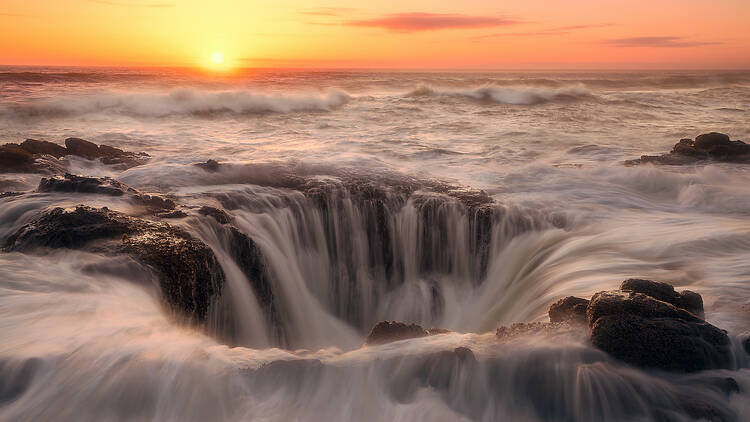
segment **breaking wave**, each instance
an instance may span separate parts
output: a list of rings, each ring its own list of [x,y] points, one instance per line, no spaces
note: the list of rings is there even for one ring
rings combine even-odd
[[[206,91],[184,88],[165,93],[132,93],[110,92],[70,97],[64,97],[24,104],[12,104],[0,108],[0,115],[11,117],[60,117],[100,113],[111,113],[137,117],[164,117],[181,115],[206,116],[221,114],[250,115],[272,113],[323,112],[332,110],[349,102],[351,97],[342,91],[332,90],[320,95],[277,95],[255,94],[246,90],[226,91]]]
[[[421,85],[406,95],[410,97],[460,97],[467,98],[489,103],[494,103],[514,105],[532,105],[552,102],[573,101],[593,97],[592,93],[582,85],[578,85],[554,88],[526,86],[487,86],[466,90],[458,90],[440,89],[425,85]]]

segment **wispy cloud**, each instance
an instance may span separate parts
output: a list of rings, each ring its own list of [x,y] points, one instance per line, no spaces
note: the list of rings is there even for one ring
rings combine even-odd
[[[672,36],[652,36],[648,37],[635,37],[606,40],[603,43],[617,47],[644,47],[667,48],[680,48],[706,46],[717,45],[723,44],[722,42],[700,41],[692,41],[684,37]]]
[[[611,24],[591,24],[589,25],[575,25],[565,26],[543,29],[538,31],[522,32],[512,32],[496,33],[476,36],[470,39],[479,40],[495,38],[509,37],[542,36],[565,35],[575,31],[597,28],[610,27],[615,25]]]
[[[355,11],[357,10],[353,8],[344,8],[326,7],[320,8],[310,9],[299,12],[299,14],[310,16],[325,17],[340,17]]]
[[[511,25],[521,23],[518,21],[501,17],[483,16],[477,16],[454,14],[442,14],[418,12],[412,13],[404,13],[390,14],[371,19],[355,20],[344,22],[344,26],[371,27],[380,28],[395,32],[411,32],[450,29],[468,29]]]
[[[91,2],[105,5],[114,6],[131,6],[136,7],[159,8],[166,8],[175,7],[175,4],[167,3],[135,3],[122,1],[102,0],[88,0]]]

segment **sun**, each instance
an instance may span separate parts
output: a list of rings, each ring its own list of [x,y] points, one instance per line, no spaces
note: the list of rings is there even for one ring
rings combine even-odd
[[[221,52],[217,51],[212,53],[210,58],[211,62],[215,65],[220,65],[224,64],[224,54]]]

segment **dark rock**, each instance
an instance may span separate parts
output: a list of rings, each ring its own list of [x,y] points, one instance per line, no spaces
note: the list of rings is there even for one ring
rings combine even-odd
[[[101,154],[99,148],[96,144],[79,138],[67,138],[65,141],[65,146],[67,150],[68,154],[74,155],[90,159],[100,158]]]
[[[694,142],[693,147],[698,150],[709,151],[718,146],[722,146],[726,145],[731,144],[731,140],[729,136],[725,134],[716,132],[710,132],[712,133],[702,134],[696,137]]]
[[[554,323],[568,321],[584,323],[586,322],[586,310],[590,300],[570,296],[559,300],[550,306],[548,313],[549,313],[550,322]]]
[[[746,353],[750,354],[750,337],[748,337],[743,340],[743,343],[742,343]]]
[[[60,158],[68,154],[67,148],[52,142],[28,139],[20,144],[20,148],[32,154],[47,154],[56,158]]]
[[[600,292],[592,297],[586,313],[588,323],[591,328],[591,340],[594,345],[620,360],[638,366],[673,371],[691,372],[717,368],[730,368],[733,364],[729,338],[726,332],[704,321],[693,313],[667,302],[639,292],[644,292],[682,305],[685,296],[689,307],[695,309],[698,303],[693,293],[683,296],[674,292],[671,286],[646,280],[631,279],[623,283],[623,287],[631,290]]]
[[[430,334],[423,328],[416,324],[409,324],[393,321],[381,321],[372,328],[365,341],[365,345],[372,345],[383,344],[401,340],[428,336]]]
[[[19,196],[24,194],[21,192],[0,192],[0,199],[10,197]]]
[[[58,177],[42,178],[37,189],[40,192],[65,192],[88,193],[99,194],[111,196],[122,196],[127,192],[136,193],[134,189],[114,179],[107,177],[101,177],[103,178],[80,176],[67,173],[62,177]]]
[[[74,175],[67,173],[62,177],[58,176],[47,178],[42,178],[37,189],[40,192],[68,192],[98,194],[110,196],[120,196],[127,195],[132,198],[134,202],[151,210],[173,210],[177,205],[170,199],[161,197],[157,195],[144,194],[129,186],[114,179],[107,177],[91,177]]]
[[[741,163],[750,163],[750,146],[741,141],[731,141],[728,135],[714,132],[697,136],[695,140],[687,139],[681,139],[673,148],[671,152],[660,156],[643,156],[639,159],[626,161],[625,165],[635,165],[649,163],[667,165],[695,164],[710,160],[715,161]]]
[[[33,155],[27,151],[23,149],[17,144],[7,144],[0,146],[0,171],[7,172],[28,172],[23,170],[32,168],[34,160]]]
[[[157,214],[157,217],[161,218],[172,219],[178,219],[187,217],[188,214],[181,210],[173,210],[175,211],[162,212],[164,213]]]
[[[691,372],[717,368],[729,368],[732,364],[732,357],[728,338],[725,332],[705,322],[686,321],[681,319],[660,317],[650,318],[629,314],[602,316],[595,321],[591,329],[591,340],[594,345],[620,360],[638,366],[673,371]]]
[[[220,164],[216,161],[212,159],[208,159],[205,163],[195,163],[194,165],[203,169],[209,172],[215,172],[219,170]]]
[[[158,276],[160,288],[165,301],[173,310],[195,322],[205,322],[210,304],[219,294],[224,281],[224,274],[212,250],[204,243],[191,237],[187,232],[166,224],[135,218],[104,208],[98,209],[85,206],[79,206],[74,209],[57,208],[44,213],[9,237],[5,245],[6,251],[30,251],[40,247],[83,249],[104,253],[120,254],[125,253],[153,269]]]
[[[231,221],[231,217],[224,211],[213,207],[207,206],[202,206],[198,211],[199,214],[206,216],[210,216],[214,218],[218,223],[223,224],[227,224]]]
[[[587,309],[586,315],[589,326],[593,327],[597,320],[603,317],[612,315],[617,317],[630,315],[646,318],[657,318],[680,319],[690,322],[703,322],[700,318],[685,310],[668,303],[653,298],[641,293],[631,293],[619,291],[605,291],[597,293],[593,296]]]
[[[640,279],[628,279],[621,284],[620,290],[629,292],[642,293],[653,298],[669,303],[675,306],[686,310],[701,318],[704,318],[704,311],[702,297],[697,293],[687,290],[683,291],[679,293],[675,291],[674,287],[666,283]]]

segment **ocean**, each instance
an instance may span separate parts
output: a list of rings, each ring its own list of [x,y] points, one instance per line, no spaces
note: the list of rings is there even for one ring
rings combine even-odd
[[[37,139],[60,143],[72,136],[152,156],[146,164],[123,170],[76,156],[65,159],[71,173],[116,179],[138,190],[168,196],[187,211],[188,218],[168,221],[210,246],[227,277],[220,299],[213,303],[204,328],[177,322],[164,308],[154,274],[131,259],[87,250],[56,249],[41,253],[0,252],[0,420],[197,421],[211,420],[410,421],[695,421],[680,399],[697,396],[728,421],[750,420],[750,362],[740,343],[750,328],[750,170],[744,164],[718,163],[675,166],[624,166],[625,160],[668,152],[677,141],[714,131],[750,142],[750,73],[737,71],[556,71],[470,72],[247,70],[222,75],[184,69],[1,67],[0,72],[0,143]],[[708,322],[727,330],[736,354],[735,368],[680,374],[638,369],[611,358],[580,337],[531,335],[518,341],[498,342],[494,329],[518,322],[546,322],[548,305],[565,296],[589,297],[633,277],[660,280],[702,294]],[[0,244],[45,209],[83,204],[141,215],[138,207],[123,196],[34,192],[0,198]],[[236,227],[260,246],[273,295],[265,303],[233,257],[224,226],[194,211],[205,205],[224,209]],[[448,200],[414,193],[438,182],[490,198],[504,211],[488,229],[493,241],[481,254],[475,243],[477,228],[459,201],[424,209],[424,202]],[[372,325],[387,319],[449,329],[450,333],[376,346],[361,346]],[[469,347],[477,358],[470,366],[429,365],[436,352]],[[1,174],[0,191],[34,191],[42,174]],[[314,198],[285,187],[290,176],[315,181],[326,187]],[[740,392],[725,396],[708,381],[729,376],[736,380]],[[351,180],[376,191],[362,203],[353,198]],[[215,159],[222,169],[211,173],[193,164]]]

